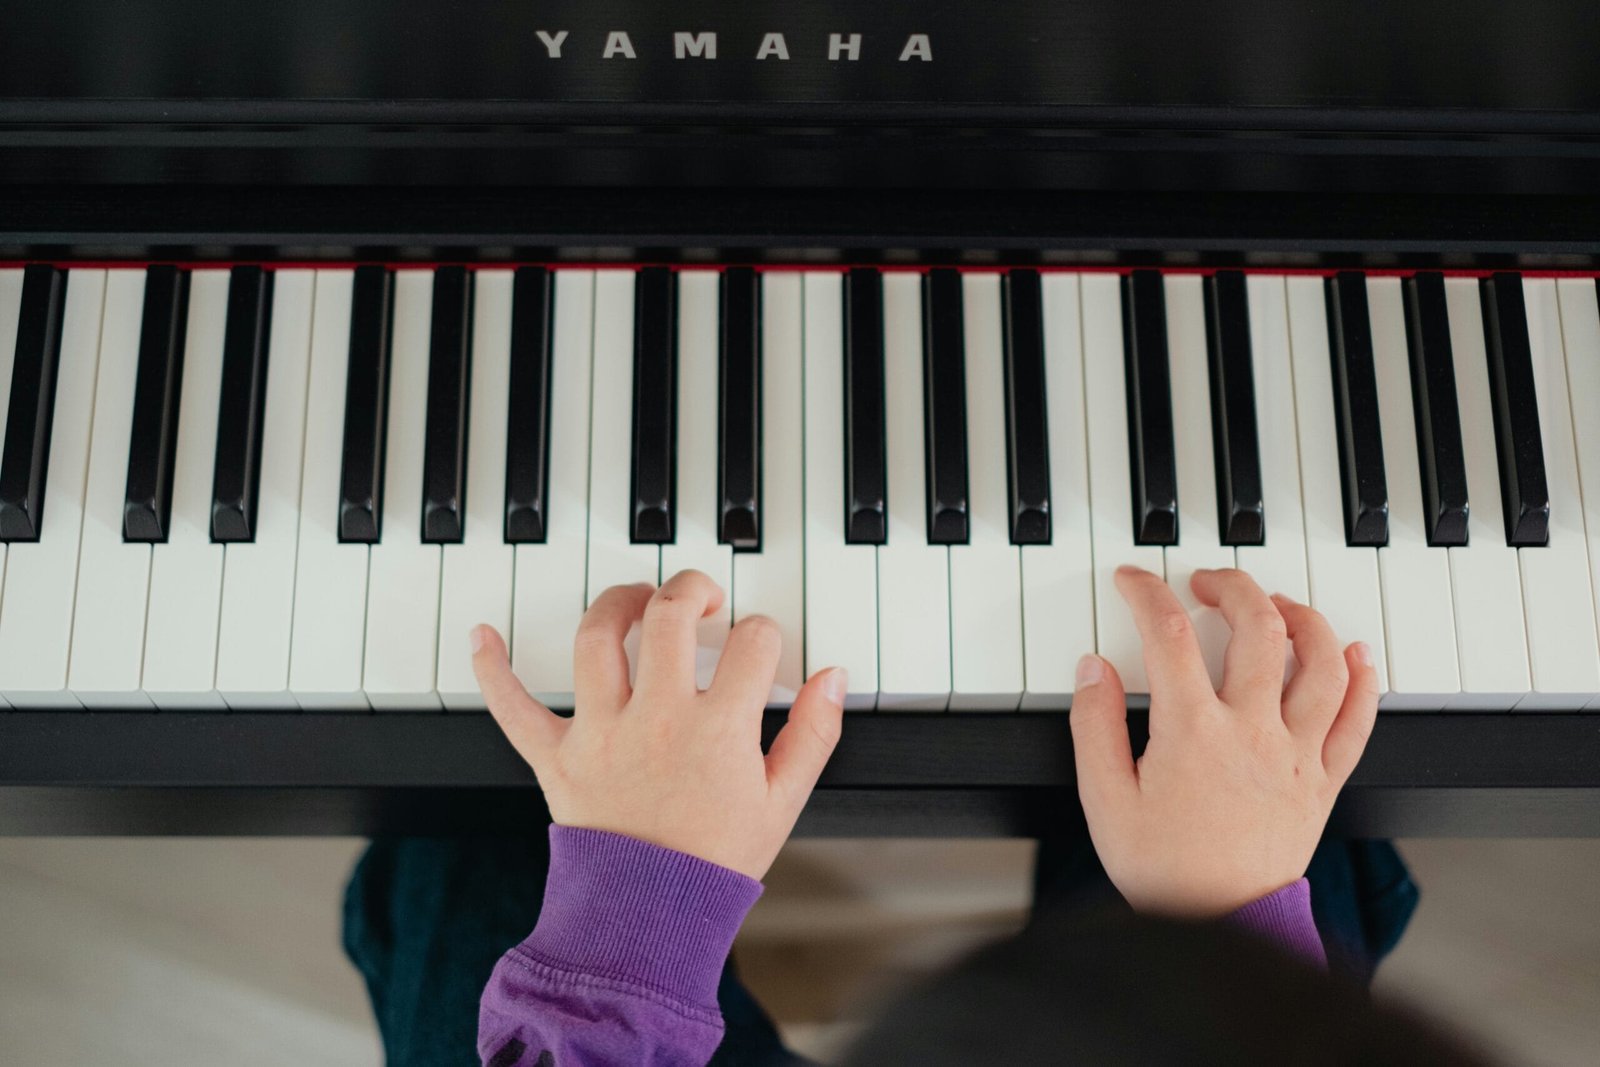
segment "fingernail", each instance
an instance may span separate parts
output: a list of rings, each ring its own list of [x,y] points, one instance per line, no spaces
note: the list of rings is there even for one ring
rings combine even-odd
[[[825,676],[822,683],[822,692],[826,699],[835,704],[843,705],[846,697],[848,686],[848,672],[843,668],[832,668]]]
[[[1271,594],[1271,599],[1275,601],[1290,605],[1297,605],[1298,601],[1284,594],[1275,592]]]
[[[1116,567],[1116,573],[1131,575],[1137,575],[1145,573],[1144,569],[1128,564],[1124,564]]]
[[[1352,647],[1357,662],[1364,666],[1368,667],[1372,666],[1372,655],[1370,647],[1366,642],[1355,642]]]
[[[1077,689],[1083,689],[1098,684],[1104,676],[1104,663],[1098,656],[1091,654],[1084,654],[1077,663],[1075,678]]]
[[[472,628],[469,632],[469,642],[471,651],[474,655],[480,651],[484,645],[486,639],[484,626],[480,624]]]

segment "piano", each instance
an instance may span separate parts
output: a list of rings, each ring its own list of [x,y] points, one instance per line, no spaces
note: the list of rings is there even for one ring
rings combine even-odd
[[[799,829],[810,834],[1029,834],[1076,805],[1067,712],[1076,655],[1093,648],[1117,663],[1137,704],[1144,681],[1136,638],[1108,578],[1124,562],[1162,573],[1183,594],[1195,568],[1240,566],[1373,646],[1384,681],[1381,721],[1333,819],[1349,835],[1600,834],[1600,79],[1581,45],[1600,27],[1588,7],[1426,1],[1389,11],[1219,2],[1202,10],[1126,0],[869,10],[834,4],[352,3],[59,0],[8,14],[0,69],[0,833],[527,833],[541,810],[534,779],[485,714],[467,663],[466,629],[481,620],[501,628],[523,683],[554,707],[570,706],[572,629],[600,589],[698,567],[729,591],[705,644],[741,616],[771,615],[786,639],[767,730],[809,670],[843,664],[852,678],[845,736]],[[1190,605],[1213,667],[1227,636],[1211,613]]]

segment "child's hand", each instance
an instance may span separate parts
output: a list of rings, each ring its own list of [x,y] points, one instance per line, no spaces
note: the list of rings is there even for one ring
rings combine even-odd
[[[502,638],[489,626],[472,631],[474,671],[492,713],[514,747],[532,765],[555,821],[563,825],[612,831],[683,852],[760,879],[784,844],[840,734],[846,679],[842,669],[821,671],[803,686],[767,756],[760,749],[762,712],[774,680],[781,640],[776,624],[763,617],[746,617],[731,629],[710,690],[696,690],[695,665],[698,620],[720,607],[724,592],[704,573],[684,570],[657,589],[644,585],[612,587],[594,602],[578,627],[575,657],[575,712],[570,720],[557,716],[532,698],[512,672]],[[623,640],[636,622],[642,627],[635,684],[631,684]]]
[[[1214,692],[1188,615],[1160,577],[1128,566],[1117,571],[1118,588],[1133,612],[1142,640],[1151,689],[1148,748],[1136,762],[1131,756],[1122,683],[1111,664],[1093,655],[1081,659],[1071,720],[1081,801],[1095,848],[1114,884],[1136,909],[1199,917],[1222,915],[1302,877],[1339,791],[1359,760],[1375,720],[1379,689],[1366,644],[1343,648],[1321,614],[1288,598],[1268,598],[1249,576],[1237,570],[1197,571],[1191,585],[1199,601],[1218,608],[1232,629],[1220,692]],[[1284,688],[1285,640],[1292,642],[1299,669]]]

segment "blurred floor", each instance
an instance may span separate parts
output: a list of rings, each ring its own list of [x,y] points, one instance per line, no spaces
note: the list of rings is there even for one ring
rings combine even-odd
[[[0,1063],[47,1067],[109,1064],[373,1067],[382,1061],[361,986],[337,946],[341,886],[361,843],[349,840],[72,840],[0,839]],[[768,878],[769,890],[748,923],[737,951],[746,980],[776,1015],[795,1049],[825,1059],[848,1041],[875,1006],[910,982],[1018,926],[1025,911],[1033,844],[1023,841],[798,840]],[[1414,841],[1402,845],[1423,887],[1423,905],[1405,942],[1380,976],[1379,988],[1406,995],[1492,1043],[1511,1061],[1548,1067],[1600,1062],[1600,841]]]

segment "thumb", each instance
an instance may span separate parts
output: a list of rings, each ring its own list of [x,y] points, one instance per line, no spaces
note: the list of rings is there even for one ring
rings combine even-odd
[[[493,627],[481,623],[470,631],[473,671],[488,708],[512,746],[537,771],[545,756],[565,733],[567,723],[530,695],[513,672],[503,639]]]
[[[1116,804],[1121,797],[1137,789],[1137,779],[1127,727],[1125,691],[1115,668],[1103,658],[1090,654],[1082,657],[1077,667],[1076,690],[1070,712],[1070,721],[1080,798],[1087,812]]]
[[[832,668],[816,673],[799,691],[790,709],[787,721],[772,742],[765,762],[770,793],[778,795],[788,810],[791,825],[808,799],[842,732],[843,705],[848,683],[847,672],[842,668]]]

